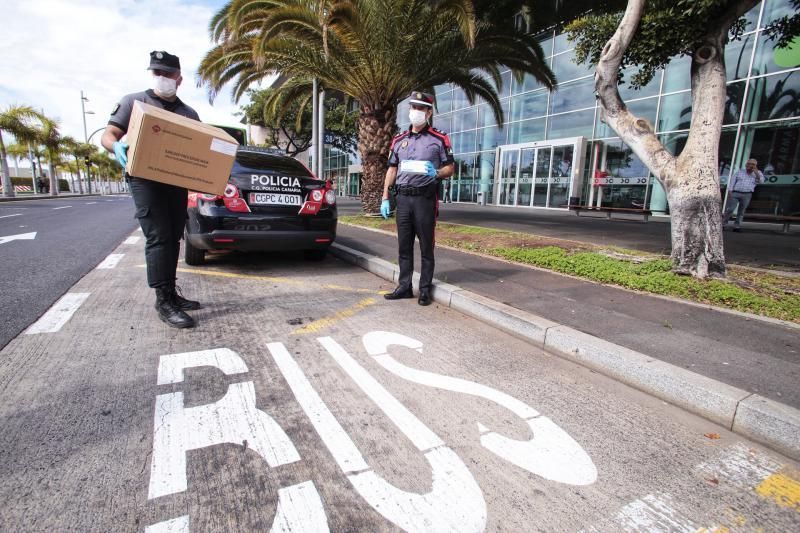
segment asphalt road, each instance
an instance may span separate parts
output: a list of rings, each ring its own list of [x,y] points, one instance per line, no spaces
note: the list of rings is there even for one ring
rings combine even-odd
[[[797,464],[722,428],[536,348],[448,308],[418,306],[414,300],[387,302],[380,296],[391,284],[331,257],[320,263],[306,263],[297,255],[237,255],[214,257],[202,268],[180,267],[179,278],[187,296],[204,301],[196,330],[172,330],[156,319],[141,264],[142,241],[121,244],[114,252],[119,261],[113,269],[94,270],[69,290],[57,321],[48,313],[0,352],[0,524],[8,531],[400,531],[699,531],[796,531],[799,525]]]
[[[571,212],[537,209],[480,206],[473,204],[440,204],[439,221],[489,227],[602,245],[611,245],[636,250],[669,255],[671,250],[670,224],[668,219],[652,217],[648,223],[643,223],[641,217],[608,219],[594,215],[577,216]],[[726,258],[729,262],[759,267],[779,266],[800,272],[800,227],[794,226],[788,234],[781,233],[782,225],[757,223],[745,223],[741,234],[725,230],[724,237]],[[359,201],[348,198],[339,198],[339,212],[343,215],[358,214],[361,209]]]
[[[41,315],[68,289],[95,266],[137,226],[133,216],[133,201],[127,196],[97,196],[93,197],[73,197],[60,199],[0,202],[0,307],[4,318],[0,323],[0,348],[6,344]]]

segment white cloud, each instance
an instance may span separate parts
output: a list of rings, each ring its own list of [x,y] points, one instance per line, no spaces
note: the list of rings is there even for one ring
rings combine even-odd
[[[105,126],[110,112],[122,95],[150,88],[151,76],[146,69],[151,50],[166,50],[180,57],[184,80],[178,93],[182,100],[196,109],[203,121],[220,124],[237,124],[240,119],[232,114],[238,110],[227,90],[217,96],[213,106],[209,105],[205,89],[196,87],[196,72],[203,55],[211,48],[208,27],[212,15],[225,4],[224,0],[70,0],[0,0],[3,21],[0,32],[0,109],[12,104],[28,104],[61,121],[61,132],[80,140],[84,137],[80,101],[81,89],[89,99],[86,108],[96,114],[86,116],[88,133]],[[98,145],[98,134],[91,139]]]

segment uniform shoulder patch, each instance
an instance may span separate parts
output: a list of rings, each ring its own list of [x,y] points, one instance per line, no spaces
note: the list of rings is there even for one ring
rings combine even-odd
[[[120,107],[120,103],[117,103],[114,107],[111,113],[112,116],[116,114]]]
[[[447,132],[444,131],[435,127],[431,127],[430,129],[442,135],[447,135]]]

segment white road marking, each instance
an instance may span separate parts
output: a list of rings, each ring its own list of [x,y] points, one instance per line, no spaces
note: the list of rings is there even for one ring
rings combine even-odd
[[[184,408],[184,396],[182,392],[158,395],[155,405],[153,447],[148,499],[185,491],[187,487],[186,470],[186,456],[188,451],[220,444],[232,444],[248,447],[260,455],[272,467],[298,461],[300,457],[291,441],[281,427],[266,413],[256,408],[255,388],[252,381],[230,384],[224,397],[215,403],[189,408]]]
[[[190,530],[189,525],[189,518],[188,514],[183,516],[154,524],[145,528],[145,533],[189,533]]]
[[[308,481],[278,490],[279,498],[275,517],[270,532],[275,533],[323,533],[329,531],[326,514],[320,497],[312,481]]]
[[[0,244],[3,244],[17,240],[32,240],[36,238],[37,232],[28,233],[13,235],[4,236],[0,237]],[[19,227],[25,227],[24,225]]]
[[[18,214],[4,215],[0,216],[0,219],[4,218],[8,218],[17,216],[21,216],[23,214],[21,213],[16,213]]]
[[[89,205],[96,204],[99,202],[87,202],[86,205]]]
[[[648,495],[623,507],[615,518],[615,522],[626,532],[657,533],[692,533],[698,531],[699,527],[687,518],[683,516],[672,507],[672,498],[667,493],[659,496],[653,495]]]
[[[372,377],[330,337],[318,339],[334,359],[407,437],[422,451],[432,470],[432,490],[424,495],[400,490],[382,478],[369,468],[355,445],[313,388],[293,358],[282,343],[271,343],[267,346],[298,401],[340,467],[361,496],[378,512],[388,520],[407,531],[484,531],[488,512],[483,495],[473,476],[458,456]]]
[[[322,440],[334,458],[341,470],[346,474],[366,470],[370,468],[358,449],[307,379],[297,363],[290,355],[282,343],[269,343],[267,347],[280,370],[298,401]]]
[[[53,210],[57,210],[69,208],[70,208],[74,207],[70,205],[68,206],[64,206],[52,208]]]
[[[126,254],[111,254],[105,258],[96,268],[99,269],[114,269],[124,256]]]
[[[136,236],[129,236],[124,242],[124,244],[137,244],[140,239],[140,237]]]
[[[527,423],[533,436],[529,441],[519,441],[488,430],[484,425],[478,422],[481,444],[491,452],[519,467],[549,480],[576,485],[586,485],[594,483],[597,478],[597,470],[592,460],[579,444],[557,425],[528,405],[505,393],[484,385],[461,379],[411,368],[400,363],[387,353],[388,347],[394,345],[403,346],[422,353],[423,344],[419,341],[397,333],[381,331],[373,331],[363,336],[363,343],[367,351],[384,368],[399,377],[418,384],[484,398],[502,406]]]
[[[226,375],[230,375],[249,372],[245,363],[237,353],[227,348],[172,354],[162,356],[159,363],[157,385],[181,383],[184,379],[184,369],[189,368],[211,366],[220,370]]]
[[[25,334],[53,333],[60,330],[90,295],[90,293],[65,293],[51,308],[26,330]]]
[[[765,454],[752,449],[741,443],[737,443],[723,451],[723,456],[716,460],[700,464],[695,469],[698,474],[707,479],[716,479],[720,484],[727,483],[740,488],[752,489],[762,481],[781,469],[782,465],[778,462]]]

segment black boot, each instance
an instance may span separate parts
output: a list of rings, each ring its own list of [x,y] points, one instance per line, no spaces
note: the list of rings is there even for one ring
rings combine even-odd
[[[173,299],[177,307],[182,310],[195,310],[202,309],[202,305],[197,301],[188,300],[182,296],[181,288],[177,286],[171,289]]]
[[[156,289],[156,302],[155,307],[161,320],[172,327],[179,328],[190,328],[195,326],[194,319],[177,306],[173,297],[173,292],[168,289]]]
[[[432,298],[429,289],[420,289],[419,293],[418,302],[419,305],[426,306],[430,305],[432,302]]]

